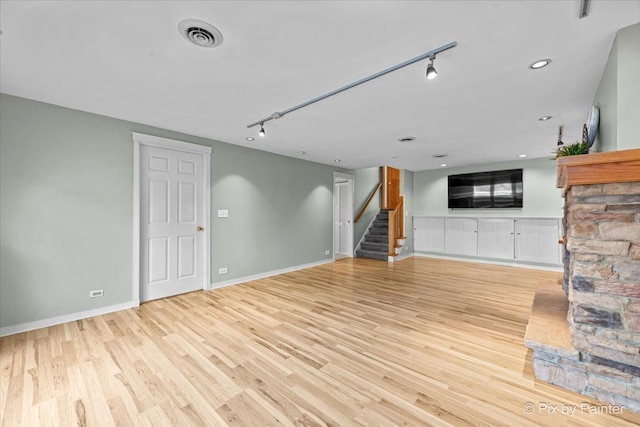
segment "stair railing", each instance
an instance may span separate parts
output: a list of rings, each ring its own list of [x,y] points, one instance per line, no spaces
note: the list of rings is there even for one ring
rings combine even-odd
[[[363,215],[370,203],[373,198],[378,191],[382,186],[382,182],[379,182],[369,196],[364,205],[354,220],[354,223],[357,223]]]
[[[395,251],[397,240],[406,238],[404,235],[404,196],[400,196],[399,204],[391,211],[389,211],[388,218],[388,256],[396,256]]]

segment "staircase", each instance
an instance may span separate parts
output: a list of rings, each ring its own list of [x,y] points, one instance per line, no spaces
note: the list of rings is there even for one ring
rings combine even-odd
[[[364,240],[361,244],[360,248],[356,252],[357,257],[388,261],[388,210],[381,210],[373,222],[366,235]]]
[[[374,219],[356,253],[357,257],[388,261],[393,261],[395,256],[399,255],[406,240],[404,233],[404,196],[400,195],[400,170],[387,166],[381,166],[380,171],[380,181],[375,187],[353,221],[356,223],[361,219],[375,195],[381,190],[380,201],[381,210]]]

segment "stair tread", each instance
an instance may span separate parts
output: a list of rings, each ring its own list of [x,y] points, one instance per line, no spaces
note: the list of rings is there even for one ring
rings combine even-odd
[[[363,242],[361,246],[362,250],[370,250],[380,252],[385,252],[385,254],[388,250],[388,243],[376,242]]]
[[[385,253],[378,252],[359,249],[360,250],[356,251],[356,255],[359,257],[386,261],[388,260],[387,256],[389,256]]]
[[[389,210],[381,210],[374,219],[366,233],[360,247],[356,252],[356,256],[364,258],[376,259],[388,261],[388,256],[395,256],[398,254],[389,255],[388,252],[389,248],[388,245],[389,239],[388,235],[389,219]]]

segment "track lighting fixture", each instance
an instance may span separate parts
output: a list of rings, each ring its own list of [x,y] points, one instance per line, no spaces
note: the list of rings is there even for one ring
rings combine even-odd
[[[559,126],[558,138],[557,145],[558,147],[564,145],[563,140],[562,142],[563,126]]]
[[[430,59],[430,63],[426,71],[426,78],[430,80],[430,79],[434,79],[437,75],[438,74],[433,64],[435,59],[435,55],[432,55],[428,58]]]
[[[328,98],[335,95],[392,72],[427,58],[431,59],[430,65],[427,69],[426,77],[431,80],[438,74],[433,65],[435,55],[457,46],[457,42],[454,41],[447,44],[395,65],[365,77],[341,87],[284,110],[278,111],[273,113],[269,116],[255,122],[248,124],[247,129],[260,124],[261,128],[260,136],[264,136],[263,124],[274,119],[279,119],[292,112]]]

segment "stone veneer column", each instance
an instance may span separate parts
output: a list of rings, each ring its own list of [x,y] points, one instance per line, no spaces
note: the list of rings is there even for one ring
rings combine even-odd
[[[567,315],[574,349],[579,352],[578,363],[571,366],[585,375],[584,387],[577,391],[611,403],[623,405],[631,410],[640,411],[640,150],[627,150],[622,152],[600,153],[559,160],[558,184],[565,189],[564,241],[567,252],[565,270],[565,284],[568,288],[569,310]]]

